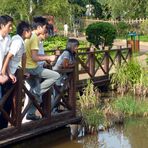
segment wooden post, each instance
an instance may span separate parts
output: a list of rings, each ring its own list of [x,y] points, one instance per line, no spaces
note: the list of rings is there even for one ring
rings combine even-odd
[[[105,54],[104,64],[104,68],[105,72],[108,76],[109,72],[109,58],[108,53],[109,55],[108,51],[109,52],[108,50],[104,50]]]
[[[128,47],[129,52],[128,56],[128,60],[131,60],[132,56],[132,48],[130,47]]]
[[[17,80],[16,84],[17,82],[16,86],[18,87],[15,88],[16,96],[16,101],[15,99],[16,105],[16,127],[19,131],[20,130],[22,122],[21,117],[22,105],[22,101],[23,93],[22,92],[23,86],[22,86],[24,81],[23,78],[23,73],[22,69],[18,69],[17,72]]]
[[[76,73],[75,72],[75,68],[71,74],[70,73],[71,77],[70,81],[69,96],[69,103],[70,107],[72,110],[73,115],[76,116],[76,85],[75,81],[76,83],[75,78]]]
[[[94,77],[95,73],[95,48],[94,47],[90,47],[89,51],[90,50],[88,57],[89,55],[88,60],[89,58],[89,71],[92,77]]]
[[[44,113],[45,117],[48,118],[49,122],[51,119],[51,97],[50,90],[49,90],[44,94],[43,94],[42,98],[42,102],[43,106],[42,106]]]
[[[118,57],[117,55],[118,63],[120,66],[121,64],[121,54],[122,46],[120,46],[117,52],[118,52]]]
[[[78,82],[79,80],[79,63],[77,59],[77,55],[76,57],[76,61],[77,61],[75,65],[75,81]]]

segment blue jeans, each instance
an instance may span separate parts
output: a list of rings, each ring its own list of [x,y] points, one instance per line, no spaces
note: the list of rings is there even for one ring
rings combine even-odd
[[[27,80],[28,84],[30,85],[32,90],[39,96],[40,96],[46,92],[48,90],[49,90],[52,85],[53,84],[59,79],[60,75],[60,74],[52,70],[44,68],[40,66],[36,67],[38,68],[30,69],[26,69],[28,73],[29,73],[34,76],[33,77],[33,78]],[[28,113],[31,114],[35,114],[36,109],[33,104],[29,109]],[[39,97],[37,98],[39,103],[41,103],[41,100],[38,99],[42,97]],[[44,81],[39,81],[42,80]]]

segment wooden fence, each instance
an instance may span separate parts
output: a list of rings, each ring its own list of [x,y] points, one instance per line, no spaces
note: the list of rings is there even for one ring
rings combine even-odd
[[[64,73],[68,74],[68,78],[64,82],[64,83],[60,88],[53,84],[52,88],[59,94],[54,98],[56,101],[56,105],[61,111],[57,113],[52,113],[51,102],[51,95],[52,91],[51,89],[44,94],[42,98],[43,100],[43,104],[41,107],[38,103],[36,99],[25,86],[25,80],[22,74],[22,70],[20,69],[18,70],[17,75],[18,80],[16,84],[14,84],[12,88],[5,94],[0,102],[0,114],[1,112],[9,123],[8,128],[0,129],[0,146],[4,146],[21,140],[26,139],[39,134],[44,133],[65,125],[75,122],[80,121],[80,117],[76,117],[76,89],[84,87],[87,83],[86,84],[87,79],[91,79],[95,85],[105,85],[110,79],[109,75],[113,73],[116,65],[121,63],[126,62],[131,58],[132,52],[131,48],[121,48],[117,49],[104,50],[100,51],[97,49],[87,48],[79,49],[77,56],[77,64],[75,69],[69,69],[58,71],[64,74]],[[41,119],[37,121],[32,121],[25,123],[22,122],[31,104],[33,104],[36,108],[38,113],[41,117]],[[10,95],[13,100],[13,110],[10,116],[3,107]],[[24,108],[25,95],[23,94],[27,94],[30,100]],[[54,51],[50,51],[53,53]]]
[[[107,22],[112,24],[116,24],[120,22],[122,22],[118,20],[112,20],[114,19],[109,20],[105,20],[95,19],[83,19],[85,26],[86,27],[90,24],[97,22]],[[134,24],[140,24],[146,21],[148,21],[148,18],[142,18],[144,19],[141,18],[139,19],[134,19],[122,20],[123,23],[124,22],[131,25]]]

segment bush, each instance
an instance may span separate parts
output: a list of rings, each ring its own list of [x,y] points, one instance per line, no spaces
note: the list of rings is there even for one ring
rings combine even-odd
[[[140,30],[142,34],[147,35],[148,35],[148,28],[147,30],[148,26],[148,20],[146,21],[141,23],[140,26]]]
[[[116,31],[115,27],[111,24],[106,22],[99,22],[91,24],[86,28],[86,30],[87,40],[92,43],[98,48],[99,45],[102,45],[103,47],[105,46],[109,46],[111,47],[113,42],[116,37]]]
[[[115,27],[116,27],[117,31],[117,35],[120,36],[126,36],[128,32],[129,27],[130,27],[127,23],[123,22],[118,22],[120,23],[117,23]]]

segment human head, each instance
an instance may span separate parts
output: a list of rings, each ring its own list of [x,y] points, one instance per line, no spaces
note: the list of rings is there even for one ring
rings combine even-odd
[[[12,31],[12,28],[13,18],[7,15],[3,15],[1,16],[0,17],[0,29],[4,36],[5,36]]]
[[[67,43],[66,49],[73,51],[71,52],[76,52],[77,49],[79,45],[79,41],[76,39],[69,39]]]
[[[41,41],[47,39],[49,35],[47,30],[45,30],[44,34],[40,34],[39,37],[39,38]]]
[[[32,26],[33,30],[36,30],[38,34],[44,34],[45,30],[46,30],[47,22],[46,18],[39,16],[38,17],[34,17],[33,19],[33,23]]]
[[[24,21],[21,21],[17,26],[17,34],[24,38],[25,39],[27,39],[31,37],[31,28],[30,24]]]

